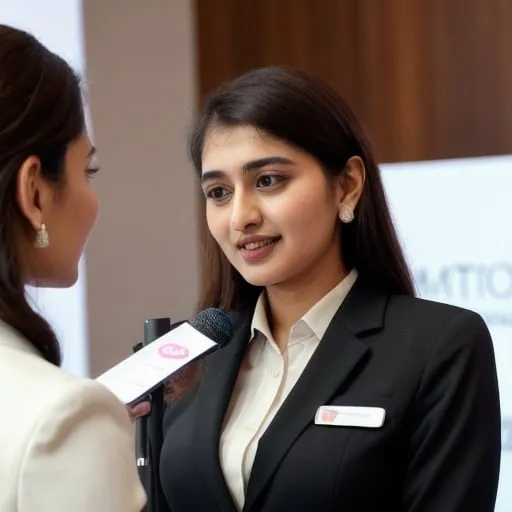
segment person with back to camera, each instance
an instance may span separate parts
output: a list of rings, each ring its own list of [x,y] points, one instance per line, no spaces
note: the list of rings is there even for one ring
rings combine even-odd
[[[472,311],[416,298],[410,273],[393,226],[377,164],[357,120],[342,99],[320,80],[286,68],[264,68],[246,73],[213,93],[206,103],[191,141],[191,153],[206,199],[207,240],[205,251],[205,292],[199,308],[214,307],[242,314],[230,345],[210,355],[185,376],[167,384],[169,403],[164,418],[160,470],[161,487],[171,512],[254,512],[311,511],[370,512],[492,512],[496,499],[501,447],[499,394],[492,340],[483,319]],[[131,411],[136,417],[147,404]]]
[[[143,508],[146,496],[138,478],[135,462],[132,424],[125,408],[106,388],[91,380],[78,378],[59,369],[60,357],[58,342],[48,323],[32,309],[27,300],[24,286],[53,287],[70,287],[76,282],[79,262],[86,240],[97,218],[98,202],[89,180],[97,170],[92,166],[94,150],[86,130],[79,80],[66,62],[48,50],[28,33],[0,24],[0,408],[2,415],[0,426],[0,511],[8,512],[138,512]]]

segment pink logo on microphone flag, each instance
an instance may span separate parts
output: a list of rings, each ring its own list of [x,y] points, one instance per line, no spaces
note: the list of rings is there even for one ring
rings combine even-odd
[[[168,343],[158,348],[158,353],[161,357],[171,359],[183,359],[189,356],[189,350],[186,348],[175,343]]]

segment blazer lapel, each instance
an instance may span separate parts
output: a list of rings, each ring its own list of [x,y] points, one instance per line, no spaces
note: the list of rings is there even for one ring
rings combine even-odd
[[[382,326],[385,304],[387,300],[387,294],[373,291],[358,281],[336,314],[317,349],[306,368],[267,430],[260,440],[247,491],[244,511],[250,511],[265,488],[283,458],[295,440],[307,426],[313,422],[317,408],[328,402],[332,395],[343,386],[347,386],[353,373],[364,361],[369,350],[359,337],[362,333]]]
[[[201,473],[206,475],[205,482],[211,495],[219,510],[223,512],[237,511],[222,473],[219,456],[219,444],[220,434],[225,414],[250,335],[251,314],[247,314],[245,318],[241,319],[233,339],[226,347],[214,353],[207,358],[205,373],[198,391],[193,431],[193,443],[196,463],[201,465]]]

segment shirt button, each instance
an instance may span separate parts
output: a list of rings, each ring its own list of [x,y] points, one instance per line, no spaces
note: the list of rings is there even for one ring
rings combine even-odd
[[[276,370],[273,370],[271,373],[271,374],[274,378],[278,378],[280,376],[280,372]]]

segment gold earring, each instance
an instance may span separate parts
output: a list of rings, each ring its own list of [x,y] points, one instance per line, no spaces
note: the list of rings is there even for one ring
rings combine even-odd
[[[341,205],[339,212],[339,216],[340,220],[344,223],[349,223],[353,221],[354,219],[354,213],[352,208],[348,205]]]
[[[49,235],[45,224],[43,223],[38,229],[36,234],[35,247],[38,248],[45,248],[49,246]]]

